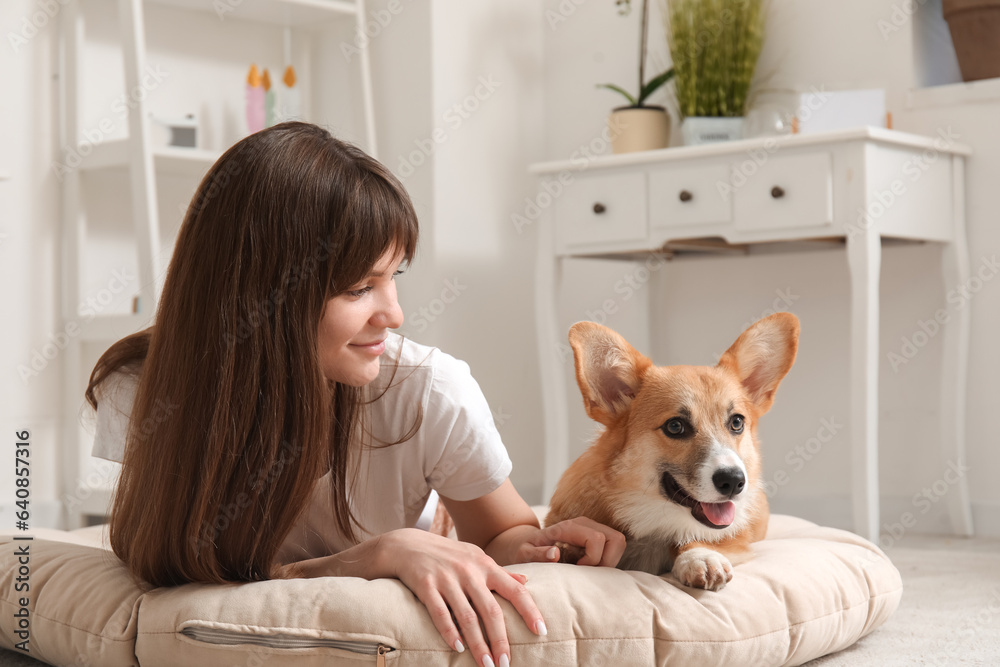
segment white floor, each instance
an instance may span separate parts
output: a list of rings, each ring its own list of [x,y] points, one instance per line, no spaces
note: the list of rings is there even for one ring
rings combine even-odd
[[[908,536],[886,551],[902,575],[904,590],[899,609],[886,624],[847,650],[808,663],[808,667],[845,667],[849,666],[908,667],[916,665],[971,665],[994,667],[1000,665],[1000,539],[968,539],[933,536]]]

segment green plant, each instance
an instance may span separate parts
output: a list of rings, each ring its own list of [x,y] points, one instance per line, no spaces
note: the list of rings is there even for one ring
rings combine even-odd
[[[645,65],[647,50],[648,20],[649,14],[648,0],[643,0],[640,37],[639,72],[639,93],[635,97],[623,88],[613,84],[598,84],[598,88],[606,88],[621,94],[628,100],[630,107],[643,107],[646,99],[653,93],[668,82],[674,75],[673,68],[659,74],[649,81],[645,82]],[[616,0],[620,14],[627,15],[631,9],[631,0]]]
[[[681,116],[741,116],[745,114],[748,96],[764,38],[764,0],[667,0],[666,32],[675,74],[675,92]]]

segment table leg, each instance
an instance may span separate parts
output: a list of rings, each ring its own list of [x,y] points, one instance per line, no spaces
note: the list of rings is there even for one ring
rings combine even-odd
[[[874,542],[879,536],[878,443],[879,292],[881,256],[881,239],[873,224],[866,229],[853,231],[847,240],[847,249],[851,288],[850,408],[851,423],[852,473],[852,496],[854,527],[856,533]]]
[[[542,405],[545,428],[542,504],[548,503],[559,479],[569,463],[569,448],[567,390],[563,372],[563,364],[569,344],[561,334],[558,322],[558,291],[561,280],[561,259],[555,254],[555,221],[549,212],[541,218],[538,233],[538,250],[536,260],[536,291],[535,300],[539,366],[542,394]]]
[[[965,457],[965,412],[971,307],[962,299],[949,315],[949,319],[944,326],[944,346],[941,389],[941,437],[943,476],[951,484],[946,497],[953,533],[969,537],[974,533]],[[964,162],[962,158],[953,158],[954,240],[942,246],[942,274],[946,296],[953,293],[961,297],[960,286],[968,284],[970,273],[968,250],[966,238],[964,200]]]

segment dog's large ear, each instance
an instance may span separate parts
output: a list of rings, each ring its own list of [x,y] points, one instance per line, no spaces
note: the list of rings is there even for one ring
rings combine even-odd
[[[781,312],[762,319],[743,332],[735,342],[721,357],[718,366],[727,368],[737,375],[761,414],[766,413],[772,405],[777,387],[790,369],[796,357],[800,327],[798,318],[790,313]]]
[[[570,327],[569,340],[574,353],[577,381],[583,397],[586,411],[591,418],[608,426],[625,411],[638,391],[643,374],[652,362],[634,349],[622,336],[608,328],[592,322],[579,322]]]

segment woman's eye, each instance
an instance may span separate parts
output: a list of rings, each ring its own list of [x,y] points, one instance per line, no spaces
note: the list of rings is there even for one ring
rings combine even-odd
[[[745,422],[745,418],[741,415],[732,415],[729,425],[730,430],[734,433],[740,433],[744,430]]]
[[[372,286],[367,286],[357,290],[352,290],[347,292],[347,294],[353,297],[359,297],[363,296],[372,290]]]
[[[672,437],[677,437],[683,435],[685,431],[685,426],[683,421],[677,418],[674,418],[667,421],[661,428],[666,435]]]

